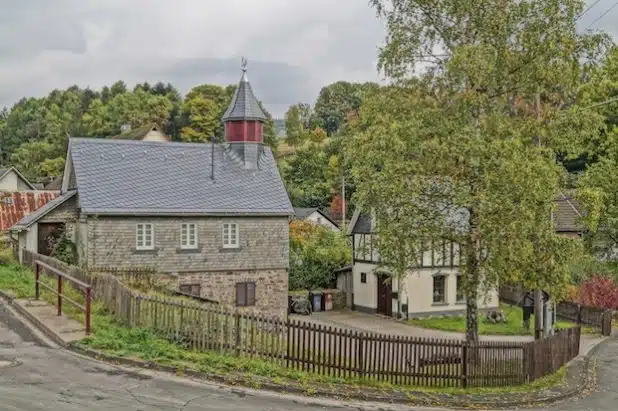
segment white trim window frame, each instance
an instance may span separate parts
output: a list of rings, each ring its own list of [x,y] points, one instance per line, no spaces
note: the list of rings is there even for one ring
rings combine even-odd
[[[180,249],[198,249],[198,242],[197,223],[181,223],[181,240]]]
[[[222,238],[223,248],[230,249],[239,248],[239,228],[237,223],[224,223],[223,226]]]
[[[137,223],[136,226],[136,250],[154,250],[154,228],[153,224],[149,223]]]

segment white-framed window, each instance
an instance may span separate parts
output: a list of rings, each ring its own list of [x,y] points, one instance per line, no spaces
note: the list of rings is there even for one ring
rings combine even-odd
[[[154,250],[154,229],[152,224],[148,223],[141,224],[136,224],[136,250]]]
[[[239,248],[239,238],[238,225],[235,223],[223,223],[223,248]]]
[[[181,226],[181,249],[196,249],[198,244],[197,237],[197,227],[195,223],[182,223]]]

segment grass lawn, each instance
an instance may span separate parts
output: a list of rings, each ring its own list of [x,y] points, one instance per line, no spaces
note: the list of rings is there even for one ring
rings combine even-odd
[[[229,376],[231,381],[259,388],[251,377],[264,377],[277,384],[299,384],[307,389],[307,393],[311,394],[315,384],[323,384],[329,387],[333,384],[339,384],[343,395],[347,388],[355,392],[365,386],[381,390],[392,390],[411,395],[415,392],[458,394],[528,392],[532,390],[552,387],[564,381],[566,374],[564,367],[555,374],[535,381],[530,384],[517,386],[462,389],[458,388],[403,386],[377,380],[332,377],[306,371],[291,369],[268,360],[185,349],[180,345],[168,340],[154,330],[142,328],[130,328],[121,326],[98,302],[93,304],[92,335],[81,341],[80,345],[118,356],[146,360],[187,370],[194,370],[214,374]],[[18,298],[34,297],[34,273],[19,266],[0,266],[0,290],[13,292]],[[83,321],[83,313],[67,304],[66,314],[80,321]],[[75,300],[81,302],[81,294],[67,287],[65,291]],[[42,291],[42,298],[53,304],[55,296],[51,293]]]
[[[479,334],[484,335],[529,335],[533,334],[534,320],[533,314],[530,321],[531,326],[528,332],[522,327],[523,317],[522,310],[520,307],[501,304],[500,309],[504,312],[507,322],[500,324],[493,324],[485,321],[484,315],[479,316]],[[465,321],[465,316],[454,316],[450,317],[442,317],[415,319],[409,319],[409,324],[425,328],[464,333],[466,328]],[[567,321],[558,320],[555,325],[555,328],[570,328],[577,324]],[[586,327],[582,327],[582,333],[592,334],[600,332],[594,328]]]

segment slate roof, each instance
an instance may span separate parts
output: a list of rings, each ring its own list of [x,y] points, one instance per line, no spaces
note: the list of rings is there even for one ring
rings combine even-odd
[[[294,207],[294,214],[297,219],[305,219],[314,212],[318,212],[335,226],[339,227],[339,225],[328,212],[319,209],[315,207],[314,208],[310,208]]]
[[[556,199],[556,208],[554,211],[554,220],[557,232],[581,232],[586,229],[580,220],[584,213],[583,208],[579,202],[569,194],[560,194]]]
[[[211,177],[211,144],[77,138],[70,138],[69,150],[75,173],[81,209],[85,214],[196,215],[293,215],[293,210],[270,148],[264,147],[257,169],[246,169],[227,144],[214,144],[214,181]]]
[[[561,233],[568,233],[566,232],[579,233],[586,230],[580,219],[584,213],[582,206],[577,200],[570,195],[562,193],[555,198],[556,206],[553,217],[556,227],[556,232]],[[354,234],[369,234],[372,232],[371,227],[371,218],[369,215],[360,213],[353,227],[349,231]]]
[[[309,215],[318,210],[317,208],[306,208],[294,207],[294,210],[296,218],[301,219],[307,218]]]
[[[53,210],[75,195],[77,191],[73,190],[74,191],[69,191],[49,201],[35,211],[27,215],[19,220],[12,228],[17,230],[28,227]]]
[[[267,120],[266,116],[260,106],[257,99],[254,94],[245,72],[242,77],[233,97],[232,102],[222,117],[222,121],[239,120],[256,120],[265,121]]]
[[[24,191],[20,192],[4,192],[0,193],[0,231],[6,231],[17,222],[44,206],[58,196],[60,192],[54,191]]]

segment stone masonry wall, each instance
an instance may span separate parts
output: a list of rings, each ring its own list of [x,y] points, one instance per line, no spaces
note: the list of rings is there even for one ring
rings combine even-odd
[[[219,302],[222,306],[242,312],[282,319],[286,319],[288,304],[288,273],[286,269],[276,269],[274,270],[251,270],[228,272],[212,272],[185,274],[178,276],[178,285],[185,284],[200,284],[201,288],[200,296]],[[256,285],[256,304],[252,307],[236,307],[236,282],[254,281]]]
[[[57,207],[39,220],[40,223],[46,223],[69,222],[76,222],[78,213],[77,212],[77,200],[76,196],[74,196]]]
[[[88,232],[88,266],[95,268],[110,266],[118,268],[141,267],[152,267],[163,273],[219,272],[223,271],[287,269],[289,242],[287,217],[234,217],[224,218],[212,217],[190,218],[158,217],[99,217],[87,218]],[[152,223],[154,232],[154,250],[136,250],[136,227],[137,223]],[[181,223],[193,223],[197,224],[198,246],[197,250],[180,250],[180,241]],[[224,222],[238,223],[240,244],[239,249],[223,249],[223,226]]]

